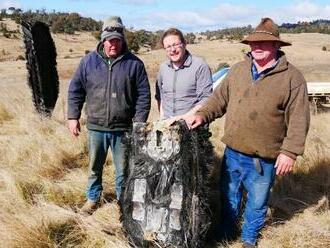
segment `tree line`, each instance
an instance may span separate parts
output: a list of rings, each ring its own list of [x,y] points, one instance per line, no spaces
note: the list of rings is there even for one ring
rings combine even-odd
[[[13,20],[18,24],[23,20],[32,22],[36,21],[40,21],[48,24],[53,33],[64,33],[73,34],[77,31],[90,31],[96,39],[100,38],[102,23],[91,18],[82,17],[77,13],[70,13],[56,12],[55,10],[48,12],[44,9],[33,11],[29,10],[25,12],[18,8],[11,7],[11,8],[0,10],[0,21],[4,18],[9,18]],[[185,38],[188,44],[193,44],[199,42],[204,39],[213,40],[219,40],[223,39],[232,40],[241,40],[246,35],[250,33],[253,29],[251,25],[243,27],[228,28],[202,32],[198,34],[190,33],[185,33]],[[143,47],[147,49],[158,49],[162,47],[160,43],[160,38],[164,30],[160,30],[153,32],[145,30],[138,30],[128,29],[125,31],[129,49],[135,52],[137,52]],[[293,33],[312,32],[330,34],[330,20],[317,20],[310,22],[299,22],[295,24],[285,23],[279,26],[281,33]],[[8,31],[5,25],[1,24],[0,31],[6,38],[17,38],[15,31]]]
[[[278,27],[281,33],[319,33],[330,34],[330,20],[319,19],[321,20],[317,20],[309,22],[299,22],[294,24],[288,23],[284,23]],[[249,26],[242,27],[228,28],[211,31],[200,32],[200,34],[205,36],[209,40],[227,39],[228,40],[241,40],[246,35],[250,33],[253,29],[251,25],[247,25]]]
[[[21,9],[12,7],[7,10],[3,8],[0,13],[0,21],[4,18],[9,18],[13,20],[18,24],[23,20],[32,22],[39,21],[46,23],[50,28],[53,33],[65,33],[72,34],[76,31],[96,31],[100,30],[102,26],[102,22],[96,21],[93,19],[80,16],[78,13],[70,13],[56,12],[54,9],[52,12],[48,12],[44,9],[33,11],[29,10],[24,12]]]
[[[319,33],[330,34],[330,20],[321,19],[309,22],[299,22],[295,24],[288,23],[284,23],[278,28],[280,28],[280,32],[287,33]]]
[[[232,40],[239,40],[243,39],[244,35],[246,35],[251,32],[252,32],[253,29],[251,25],[249,25],[245,27],[239,27],[220,29],[212,31],[207,30],[207,31],[199,33],[202,35],[206,37],[206,39],[211,40],[219,40],[223,39]]]

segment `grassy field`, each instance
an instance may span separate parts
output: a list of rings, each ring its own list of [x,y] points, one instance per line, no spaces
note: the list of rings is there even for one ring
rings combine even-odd
[[[25,54],[21,39],[11,40],[0,37],[0,113],[0,247],[129,247],[120,225],[117,205],[111,201],[115,198],[113,170],[111,155],[108,159],[104,177],[104,195],[107,203],[90,217],[84,217],[76,212],[85,202],[84,192],[87,179],[87,165],[86,130],[84,126],[82,135],[77,139],[71,137],[65,125],[66,95],[69,80],[85,51],[94,49],[97,42],[89,33],[78,33],[74,35],[53,34],[58,54],[58,69],[60,77],[60,94],[52,119],[42,119],[35,114],[31,98],[31,93],[27,85],[27,74],[24,61],[16,61],[17,56]],[[303,247],[330,247],[330,215],[329,206],[330,184],[330,114],[326,113],[313,116],[304,156],[299,158],[293,173],[285,177],[279,177],[274,187],[271,202],[271,212],[261,236],[259,246],[264,247],[298,248]],[[330,81],[330,51],[322,51],[322,47],[330,44],[330,36],[319,34],[298,34],[294,35],[282,35],[285,39],[293,42],[293,46],[284,49],[290,59],[303,73],[308,81]],[[206,41],[200,44],[187,46],[189,50],[205,59],[213,69],[221,62],[232,64],[242,59],[244,51],[248,51],[248,47],[239,43],[224,41]],[[137,54],[145,63],[153,90],[157,70],[165,55],[162,50]],[[219,141],[223,131],[223,120],[218,120],[211,125],[213,135],[212,140],[217,154],[221,157],[224,145]],[[153,98],[150,121],[158,119],[156,104]],[[240,247],[240,241],[228,244],[230,248]]]

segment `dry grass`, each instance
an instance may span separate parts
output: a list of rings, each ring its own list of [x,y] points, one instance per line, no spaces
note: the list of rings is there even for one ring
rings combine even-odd
[[[9,113],[3,106],[0,102],[0,124],[4,124],[2,123],[9,121],[13,119],[13,116],[10,114]]]
[[[72,138],[65,127],[66,95],[68,82],[85,50],[92,50],[98,42],[87,33],[80,33],[74,36],[64,35],[53,35],[58,49],[58,66],[61,84],[60,95],[52,119],[42,119],[34,113],[30,92],[26,83],[25,62],[13,60],[22,53],[21,40],[5,40],[0,37],[3,48],[12,51],[0,65],[0,221],[0,247],[129,247],[119,221],[119,210],[112,200],[115,196],[113,169],[110,155],[107,161],[104,179],[104,196],[107,203],[92,216],[86,218],[77,213],[77,209],[83,204],[85,187],[87,180],[87,166],[86,129],[84,125],[82,135],[77,139]],[[272,202],[272,213],[260,240],[260,247],[330,247],[330,215],[328,202],[330,189],[330,113],[312,117],[312,125],[307,142],[306,154],[299,161],[292,175],[278,179],[273,191]],[[317,34],[303,34],[287,36],[297,44],[298,53],[292,48],[287,48],[288,54],[309,79],[330,81],[329,67],[330,63],[330,53],[317,54],[317,50],[321,53],[321,46],[329,36]],[[227,62],[231,64],[241,59],[243,44],[214,41],[196,45],[189,46],[189,50],[204,57],[211,67],[215,68],[219,62]],[[158,66],[164,58],[164,52],[160,50],[139,55],[146,65],[153,91]],[[224,149],[220,139],[223,132],[223,120],[218,120],[210,126],[213,134],[211,139],[220,158]],[[156,120],[158,116],[155,103],[153,99],[150,120]],[[238,240],[227,247],[240,247]],[[316,55],[319,60],[310,61]],[[73,58],[64,59],[68,55]],[[308,52],[302,48],[308,47]]]

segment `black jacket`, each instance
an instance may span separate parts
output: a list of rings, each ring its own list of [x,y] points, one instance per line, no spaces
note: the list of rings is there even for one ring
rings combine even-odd
[[[93,51],[82,59],[78,68],[73,78],[70,83],[68,94],[68,119],[79,119],[84,102],[86,101],[87,118],[87,122],[96,125],[115,130],[126,130],[131,127],[132,121],[143,122],[147,120],[150,109],[150,88],[148,79],[143,62],[133,54],[127,51],[123,55],[119,57],[109,66],[107,63],[97,51]]]

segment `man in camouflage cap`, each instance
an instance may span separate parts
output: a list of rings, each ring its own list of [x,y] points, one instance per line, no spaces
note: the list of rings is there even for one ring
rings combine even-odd
[[[125,164],[125,150],[122,141],[124,134],[130,131],[134,121],[139,122],[146,122],[150,109],[150,91],[149,82],[143,62],[129,51],[128,51],[124,33],[124,26],[120,17],[113,16],[105,20],[102,28],[101,39],[96,50],[88,54],[82,59],[78,68],[70,83],[68,94],[68,127],[73,136],[78,136],[80,131],[80,118],[83,105],[86,101],[89,157],[89,173],[87,191],[87,201],[82,210],[83,213],[91,214],[100,206],[102,189],[102,173],[109,146],[111,148],[112,154],[112,160],[115,167],[115,175],[116,192],[117,200],[120,196],[123,179],[123,172]]]

